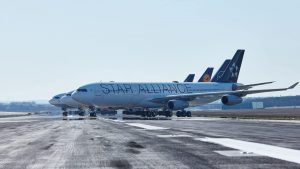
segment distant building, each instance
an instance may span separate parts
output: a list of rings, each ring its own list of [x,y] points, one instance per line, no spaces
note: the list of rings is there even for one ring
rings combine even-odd
[[[57,111],[61,110],[49,104],[37,104],[34,102],[12,102],[10,103],[0,103],[0,111],[11,112],[45,112],[49,111],[54,112],[59,112]]]

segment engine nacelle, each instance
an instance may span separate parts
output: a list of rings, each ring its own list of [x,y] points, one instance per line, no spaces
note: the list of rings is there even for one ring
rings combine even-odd
[[[185,101],[179,100],[170,100],[167,105],[169,109],[174,110],[182,110],[189,107],[189,103]]]
[[[234,105],[239,104],[243,102],[243,99],[240,97],[232,95],[227,95],[223,96],[221,100],[224,105]]]

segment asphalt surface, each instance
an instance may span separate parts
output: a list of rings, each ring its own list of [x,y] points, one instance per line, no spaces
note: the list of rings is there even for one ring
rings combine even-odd
[[[141,168],[165,169],[186,168],[246,168],[273,168],[300,168],[300,163],[288,161],[291,157],[284,160],[250,152],[245,152],[222,145],[200,140],[204,138],[227,138],[291,149],[297,153],[300,148],[300,121],[294,121],[241,120],[210,118],[179,118],[155,120],[113,120],[100,118],[96,119],[71,117],[64,119],[60,117],[38,116],[25,116],[27,117],[0,118],[0,168],[7,169],[55,168],[68,168],[72,169],[87,168],[118,168],[122,169]],[[237,156],[228,156],[218,153],[219,151],[224,152],[230,152],[234,151]]]
[[[272,109],[250,109],[242,110],[244,109],[236,110],[214,110],[194,111],[192,112],[193,116],[204,117],[216,117],[229,118],[233,118],[262,119],[286,119],[290,120],[291,119],[295,119],[300,120],[300,108],[276,108]]]

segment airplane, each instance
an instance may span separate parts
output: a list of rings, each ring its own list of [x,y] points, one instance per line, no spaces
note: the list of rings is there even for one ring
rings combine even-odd
[[[60,108],[62,109],[64,115],[67,114],[67,109],[71,108],[73,108],[68,105],[61,102],[61,98],[67,93],[62,93],[57,95],[56,95],[50,100],[49,101],[50,104]]]
[[[65,93],[60,94],[56,96],[54,96],[52,100],[48,101],[51,102],[49,103],[57,107],[62,107],[63,104],[63,116],[67,116],[68,114],[67,109],[78,109],[79,111],[78,115],[80,116],[84,116],[85,114],[85,109],[87,109],[87,107],[92,114],[94,111],[94,107],[92,106],[82,104],[78,102],[71,97],[71,93],[75,91],[70,91],[72,92]],[[213,68],[208,67],[201,77],[198,81],[199,82],[209,81],[207,80],[212,76]],[[183,81],[186,82],[193,82],[195,75],[196,74],[189,74],[185,80]],[[175,81],[173,82],[177,82],[179,81]],[[55,98],[57,98],[58,99],[53,99]],[[113,82],[112,80],[111,82]]]
[[[71,94],[75,91],[70,91],[72,92],[69,92],[64,95],[60,98],[60,102],[65,105],[68,105],[69,107],[78,109],[79,112],[78,113],[79,116],[84,116],[85,114],[85,109],[89,108],[89,106],[76,101],[71,97]],[[62,114],[65,116],[69,115],[68,114],[68,112],[66,111]]]
[[[77,101],[83,104],[88,104],[100,108],[126,109],[141,108],[147,112],[154,111],[159,115],[164,115],[169,118],[173,115],[173,111],[177,111],[184,112],[190,116],[191,112],[186,112],[185,109],[189,107],[197,106],[207,104],[219,100],[226,105],[234,105],[242,102],[244,97],[251,94],[263,93],[268,92],[283,91],[291,89],[298,85],[298,82],[287,88],[252,90],[234,90],[234,86],[236,86],[245,50],[237,50],[222,76],[220,79],[221,82],[205,82],[193,83],[189,82],[177,83],[132,83],[117,83],[113,82],[109,83],[102,83],[104,82],[88,84],[78,88],[75,92],[72,93],[72,98]],[[158,110],[162,108],[162,112]]]

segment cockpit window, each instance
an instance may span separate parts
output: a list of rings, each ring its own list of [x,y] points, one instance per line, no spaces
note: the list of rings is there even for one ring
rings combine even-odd
[[[66,94],[66,96],[71,96],[70,92],[69,94]]]
[[[56,96],[55,95],[54,99],[60,99],[60,97]]]
[[[80,89],[77,89],[77,92],[87,92],[87,89],[82,89],[84,88]]]

